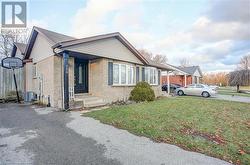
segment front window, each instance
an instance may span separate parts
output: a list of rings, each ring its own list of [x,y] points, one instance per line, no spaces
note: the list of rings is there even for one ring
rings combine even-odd
[[[148,67],[146,68],[145,69],[145,81],[149,83],[151,85],[157,85],[158,83],[157,84],[158,80],[158,72],[156,68]]]
[[[121,84],[126,84],[126,74],[127,76],[126,71],[126,65],[120,65],[121,67]]]
[[[149,69],[147,68],[145,68],[145,81],[148,82],[149,78]]]
[[[79,82],[77,83],[82,84],[83,80],[82,73],[82,65],[80,63],[79,70]]]
[[[134,84],[135,82],[135,70],[133,66],[129,66],[128,69],[128,84]]]
[[[120,76],[119,72],[120,73],[119,69],[119,65],[118,64],[114,64],[113,67],[113,82],[114,84],[118,84],[119,82],[119,74]]]
[[[154,76],[153,73],[153,69],[150,69],[150,79],[149,80],[150,84],[154,84],[153,77]]]
[[[121,64],[116,63],[114,64],[113,65],[113,84],[116,85],[135,85],[135,67],[131,65]]]
[[[37,68],[35,64],[32,66],[32,76],[33,78],[37,78]]]

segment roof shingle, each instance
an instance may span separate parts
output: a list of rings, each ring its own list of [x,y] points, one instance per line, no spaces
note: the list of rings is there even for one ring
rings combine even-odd
[[[59,42],[67,41],[71,40],[75,40],[76,38],[62,34],[48,30],[38,27],[34,26],[34,29],[38,31],[44,35],[51,41],[54,42],[51,44],[55,44]]]
[[[14,45],[16,45],[16,46],[20,51],[22,55],[23,53],[24,55],[25,51],[27,45],[23,43],[19,43],[15,42]]]
[[[200,73],[200,69],[199,66],[189,66],[187,67],[177,67],[184,72],[189,73],[187,74],[193,75],[197,69],[198,69]]]

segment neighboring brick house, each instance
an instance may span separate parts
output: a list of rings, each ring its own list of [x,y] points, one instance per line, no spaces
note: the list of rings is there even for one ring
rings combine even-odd
[[[201,70],[199,66],[192,66],[188,67],[179,67],[177,68],[181,71],[175,71],[171,73],[170,72],[169,79],[170,83],[178,84],[184,86],[191,84],[200,83],[201,83],[202,78],[202,74]],[[162,74],[162,84],[166,84],[168,83],[167,78],[168,80],[167,75]]]
[[[81,105],[85,107],[98,106],[120,100],[127,100],[136,83],[140,81],[147,81],[151,86],[155,93],[156,97],[162,95],[161,86],[161,72],[174,70],[169,66],[154,63],[144,57],[119,33],[112,33],[79,39],[61,34],[37,27],[33,27],[31,34],[23,55],[25,64],[24,68],[25,72],[25,92],[31,92],[37,95],[38,100],[45,104],[50,103],[52,107],[57,107],[65,109],[76,106]]]

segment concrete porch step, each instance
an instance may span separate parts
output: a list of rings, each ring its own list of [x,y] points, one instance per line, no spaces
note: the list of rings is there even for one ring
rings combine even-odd
[[[90,94],[86,93],[78,93],[80,94],[75,94],[74,97],[77,98],[82,98],[92,96]]]
[[[74,106],[78,106],[77,107],[81,106],[83,108],[91,108],[105,106],[107,103],[104,101],[105,100],[99,97],[93,96],[86,94],[76,94],[75,97],[74,102]]]
[[[93,103],[88,103],[84,104],[84,107],[87,108],[94,108],[104,106],[106,106],[106,103],[104,102],[97,102]]]

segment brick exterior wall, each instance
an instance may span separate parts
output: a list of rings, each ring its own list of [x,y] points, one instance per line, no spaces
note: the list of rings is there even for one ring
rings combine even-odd
[[[54,102],[53,106],[56,107],[61,108],[63,107],[62,103],[63,93],[63,61],[62,57],[58,56],[54,56],[54,94],[52,99],[55,100],[52,102]],[[73,57],[69,57],[69,87],[73,88],[74,86],[74,59]]]
[[[106,59],[102,58],[103,59],[99,59],[90,61],[89,72],[89,92],[91,95],[98,96],[104,98],[106,102],[114,102],[119,100],[123,100],[125,101],[129,99],[130,93],[134,86],[116,86],[108,85],[108,61],[110,60]],[[151,87],[154,91],[156,96],[157,97],[162,95],[161,86],[162,85],[156,85]],[[119,63],[123,63],[121,62],[119,61]]]
[[[51,107],[55,107],[62,108],[63,86],[63,70],[62,57],[56,56],[51,56],[36,63],[36,67],[37,73],[42,79],[34,78],[32,76],[32,67],[33,63],[28,63],[25,67],[27,76],[26,77],[26,91],[32,91],[38,94],[41,92],[42,96],[41,100],[44,104],[48,104],[48,96],[50,96]],[[129,86],[116,86],[108,85],[108,62],[111,61],[115,62],[117,61],[102,58],[98,59],[89,61],[89,94],[94,96],[98,96],[104,99],[109,103],[114,102],[119,100],[123,100],[125,101],[129,99],[130,93],[134,86],[135,85]],[[70,57],[69,60],[69,87],[74,87],[74,58]],[[152,86],[153,91],[154,90],[156,97],[160,96],[163,94],[161,90],[161,84]],[[41,91],[39,89],[39,80],[42,86]],[[129,63],[118,61],[117,62],[129,64]],[[140,81],[141,79],[141,68],[140,70]],[[143,66],[133,64],[136,66]]]
[[[169,77],[170,83],[173,83],[178,84],[184,86],[185,86],[185,76],[183,75],[172,75],[170,76]],[[192,84],[192,76],[188,75],[190,76],[187,76],[187,85]],[[167,76],[162,76],[162,84],[166,84],[168,83],[167,80]]]
[[[62,108],[62,96],[63,98],[62,91],[63,81],[62,76],[63,72],[62,57],[56,56],[51,56],[49,57],[44,59],[40,61],[35,64],[36,66],[37,78],[33,78],[33,68],[34,63],[29,63],[25,64],[25,77],[26,81],[25,86],[25,90],[26,92],[31,91],[35,92],[37,94],[41,93],[41,96],[40,101],[45,104],[49,103],[48,102],[48,96],[50,96],[50,102],[52,107],[55,107]],[[73,87],[74,85],[74,58],[70,57],[69,60],[69,87]],[[39,91],[39,87],[40,85],[40,89]]]

